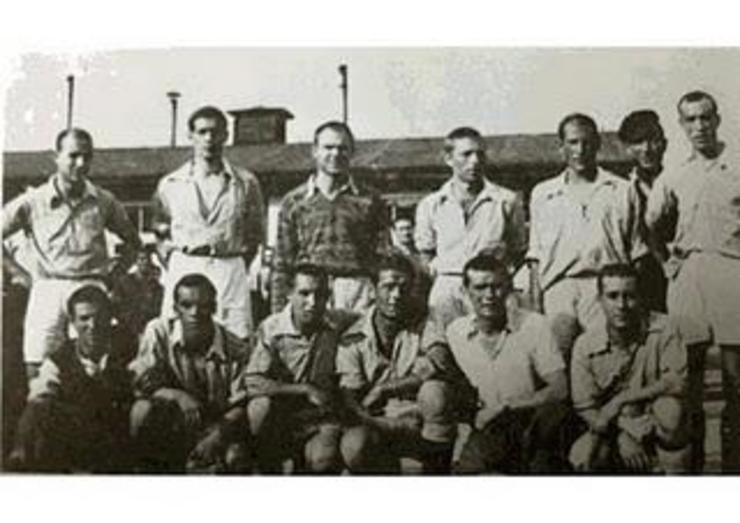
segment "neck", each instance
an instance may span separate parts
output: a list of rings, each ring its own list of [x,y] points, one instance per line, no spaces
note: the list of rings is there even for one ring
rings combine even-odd
[[[719,156],[722,151],[722,146],[719,142],[713,146],[702,150],[695,149],[695,153],[699,156],[707,160],[711,160],[715,159]]]
[[[458,190],[463,192],[470,196],[474,196],[478,194],[483,188],[484,183],[482,178],[477,178],[471,181],[462,181],[456,175],[453,179],[453,186]]]
[[[66,180],[60,175],[56,177],[57,183],[57,188],[65,198],[75,199],[80,197],[84,190],[84,180],[81,179],[78,183],[73,183]]]
[[[395,319],[385,317],[376,310],[373,316],[373,324],[378,334],[380,335],[382,339],[387,340],[393,339],[403,328],[403,324],[399,321]]]
[[[598,170],[596,166],[594,166],[578,171],[569,168],[569,172],[568,181],[570,183],[589,183],[594,181],[597,175]]]
[[[479,330],[485,334],[491,335],[492,334],[497,334],[501,332],[505,329],[507,321],[506,315],[499,316],[488,317],[476,316],[476,323]]]
[[[349,181],[349,175],[346,173],[331,175],[319,170],[317,173],[315,180],[316,185],[323,191],[329,193],[335,191]]]
[[[291,320],[296,329],[304,336],[311,336],[317,331],[319,323],[318,321],[306,322],[301,323],[296,319],[295,315],[291,309]]]
[[[206,158],[196,157],[193,161],[193,167],[196,174],[208,175],[209,174],[218,173],[222,171],[224,165],[221,157]]]
[[[81,343],[81,339],[77,339],[76,344],[76,350],[78,355],[83,358],[87,360],[93,361],[95,363],[99,363],[102,357],[105,352],[104,350],[92,350],[89,355],[86,355]]]
[[[607,325],[607,332],[609,341],[615,345],[623,348],[629,346],[637,337],[639,330],[636,326],[628,326],[624,328],[618,328],[611,325]]]
[[[662,165],[659,169],[653,170],[646,170],[640,167],[641,166],[636,166],[636,172],[639,179],[645,183],[650,187],[652,187],[654,180],[659,176],[662,171]]]

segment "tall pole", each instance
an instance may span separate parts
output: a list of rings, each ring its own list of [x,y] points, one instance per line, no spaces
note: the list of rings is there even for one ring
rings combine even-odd
[[[176,147],[177,114],[178,100],[181,95],[178,91],[171,91],[166,93],[171,103],[171,119],[170,140],[170,144],[172,148]]]
[[[69,75],[66,77],[67,85],[67,129],[71,129],[73,122],[73,114],[74,92],[74,84],[75,80],[74,75]]]
[[[340,86],[342,93],[342,104],[343,122],[346,124],[348,121],[348,78],[347,71],[348,69],[346,64],[341,64],[338,69],[341,76],[341,82]]]

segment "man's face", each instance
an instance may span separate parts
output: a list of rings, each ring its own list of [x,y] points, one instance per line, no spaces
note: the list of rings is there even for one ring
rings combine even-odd
[[[151,260],[150,254],[147,252],[138,252],[136,259],[136,268],[139,273],[144,274],[150,272],[153,267]]]
[[[464,183],[471,183],[481,179],[484,173],[487,161],[486,156],[485,146],[481,140],[465,137],[453,141],[453,150],[445,154],[445,161],[452,170],[454,176],[460,181]]]
[[[326,128],[318,135],[316,143],[313,147],[312,152],[316,165],[317,170],[331,176],[341,175],[346,173],[350,166],[351,158],[353,153],[351,141],[347,134],[341,131],[330,128]]]
[[[630,328],[636,325],[639,321],[640,315],[642,310],[637,287],[637,280],[633,277],[613,276],[602,279],[603,289],[599,298],[604,311],[607,322],[610,326],[621,330]]]
[[[93,155],[92,145],[85,139],[69,134],[62,140],[60,149],[56,155],[56,160],[57,169],[62,177],[63,181],[72,186],[78,186],[83,183],[85,178],[89,172]]]
[[[82,356],[96,361],[106,353],[110,345],[111,337],[111,314],[109,308],[93,302],[80,302],[75,305],[73,314],[70,320],[79,340],[78,346]]]
[[[704,98],[694,102],[685,102],[680,105],[680,111],[679,122],[683,128],[694,149],[701,153],[713,153],[717,148],[718,142],[717,131],[721,121],[710,100]]]
[[[563,128],[563,137],[561,143],[561,152],[570,170],[578,174],[591,171],[596,167],[596,158],[600,145],[600,139],[598,135],[594,133],[592,128],[577,121],[571,121]]]
[[[212,317],[216,308],[216,304],[209,292],[202,288],[196,286],[192,287],[180,286],[178,290],[174,307],[182,326],[184,339],[186,344],[195,344],[202,340],[204,336],[210,332],[212,328]]]
[[[201,159],[207,160],[218,159],[222,156],[223,149],[228,137],[227,129],[216,118],[202,117],[196,119],[193,123],[193,128],[189,134],[193,147],[195,157]]]
[[[492,320],[503,318],[506,314],[506,298],[510,292],[511,286],[509,276],[502,271],[478,270],[468,270],[468,283],[466,290],[471,300],[476,316],[483,319]]]
[[[318,277],[311,275],[298,273],[295,276],[294,286],[290,298],[292,317],[298,328],[314,324],[322,318],[325,312],[328,298],[328,290],[325,283]]]
[[[411,279],[408,274],[394,269],[386,269],[380,271],[376,285],[376,304],[378,312],[386,318],[396,320],[402,320],[407,312],[408,305],[411,288]]]
[[[395,236],[397,240],[400,244],[407,245],[413,243],[413,234],[414,230],[413,225],[410,220],[404,219],[400,219],[395,222],[394,229]]]
[[[667,145],[662,129],[656,129],[650,135],[639,142],[626,145],[625,149],[635,163],[639,170],[656,175],[660,173],[663,167],[663,159]]]

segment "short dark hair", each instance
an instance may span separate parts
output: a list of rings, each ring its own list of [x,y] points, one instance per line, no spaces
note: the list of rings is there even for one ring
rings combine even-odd
[[[454,150],[455,141],[466,138],[483,142],[483,137],[479,131],[471,127],[457,127],[447,134],[444,140],[444,152],[448,154]]]
[[[565,127],[572,123],[577,123],[592,130],[592,131],[597,138],[600,138],[600,136],[597,125],[594,119],[586,114],[576,112],[567,115],[559,122],[557,130],[559,139],[563,142],[565,135]]]
[[[219,126],[226,130],[228,129],[228,121],[224,112],[214,106],[203,106],[192,113],[188,119],[188,129],[192,132],[195,128],[195,122],[199,119],[203,118],[208,119],[213,119],[217,121]]]
[[[110,299],[104,290],[95,285],[87,284],[75,290],[70,296],[67,301],[67,315],[71,318],[75,318],[76,306],[81,303],[93,303],[104,309],[110,314],[112,313],[112,305]]]
[[[347,124],[340,121],[331,120],[325,122],[318,126],[314,132],[313,141],[314,146],[318,145],[318,140],[321,133],[327,129],[330,129],[345,134],[349,139],[351,151],[354,151],[355,147],[355,138],[350,128]]]
[[[411,216],[403,215],[397,215],[393,220],[392,222],[394,226],[399,222],[402,221],[407,221],[412,225],[416,224],[415,223],[415,219]]]
[[[73,127],[62,130],[58,133],[55,142],[55,151],[57,152],[61,151],[63,141],[67,136],[71,136],[81,141],[88,143],[91,149],[94,147],[93,138],[89,132],[81,128]]]
[[[647,109],[630,112],[622,121],[617,134],[621,142],[628,145],[639,143],[647,139],[658,136],[663,137],[664,133],[658,114],[652,110]]]
[[[371,278],[374,283],[377,283],[381,272],[391,270],[403,273],[413,282],[415,275],[415,270],[413,265],[407,256],[399,252],[391,251],[380,256],[376,261],[373,273],[372,272]]]
[[[217,296],[217,292],[215,287],[209,278],[200,273],[190,273],[179,279],[176,284],[173,291],[173,303],[177,304],[179,290],[182,288],[198,288],[206,292],[214,304],[216,304]]]
[[[683,95],[679,100],[676,107],[679,115],[682,115],[681,106],[685,103],[691,103],[698,102],[702,100],[707,100],[711,103],[714,113],[717,114],[719,113],[718,105],[715,98],[710,94],[704,91],[698,90],[693,90]]]
[[[510,284],[511,284],[511,276],[505,263],[497,256],[492,252],[488,251],[480,253],[467,261],[463,268],[463,285],[467,288],[470,282],[469,271],[475,270],[480,271],[499,273],[505,274]]]
[[[606,265],[599,270],[596,280],[598,294],[602,295],[604,290],[603,281],[604,279],[609,277],[632,278],[636,279],[640,284],[640,277],[638,272],[632,265],[623,263],[619,263],[615,264],[610,264]]]
[[[329,287],[328,278],[328,274],[324,268],[314,263],[304,261],[300,261],[293,266],[290,271],[290,275],[291,289],[295,287],[296,279],[298,275],[306,275],[317,279],[320,281],[322,288],[328,291]]]

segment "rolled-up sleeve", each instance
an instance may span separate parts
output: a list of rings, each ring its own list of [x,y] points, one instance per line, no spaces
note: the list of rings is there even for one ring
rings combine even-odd
[[[415,228],[415,244],[418,250],[424,252],[436,252],[437,246],[436,233],[433,221],[434,195],[431,195],[421,201],[418,206],[416,211]]]
[[[598,395],[599,391],[590,368],[589,361],[582,344],[583,336],[576,343],[573,350],[573,356],[571,362],[571,396],[574,408],[577,410],[585,410],[598,407]]]
[[[360,390],[365,388],[368,383],[363,371],[362,360],[358,343],[340,344],[337,351],[336,360],[336,370],[339,376],[339,385],[343,388],[355,390]]]

